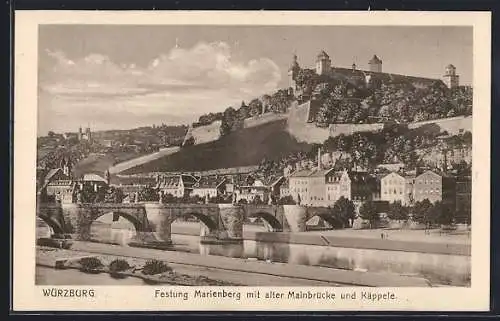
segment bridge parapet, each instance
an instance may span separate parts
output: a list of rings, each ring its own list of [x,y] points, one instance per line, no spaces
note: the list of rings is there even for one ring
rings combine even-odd
[[[177,218],[187,216],[194,216],[202,222],[202,236],[219,240],[242,240],[244,218],[260,217],[269,231],[279,232],[284,231],[301,232],[306,230],[306,221],[316,215],[329,220],[331,219],[331,208],[314,208],[298,205],[206,204],[163,204],[155,202],[144,202],[142,203],[126,203],[78,204],[74,203],[66,204],[39,204],[36,214],[57,229],[73,235],[79,240],[90,240],[90,229],[92,222],[102,215],[112,212],[115,216],[121,216],[133,223],[136,229],[137,237],[145,242],[149,240],[167,244],[171,244],[171,225]]]

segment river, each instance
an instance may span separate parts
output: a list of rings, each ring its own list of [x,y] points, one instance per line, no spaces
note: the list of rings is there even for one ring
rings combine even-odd
[[[295,244],[262,242],[246,240],[241,244],[215,245],[201,244],[199,236],[180,234],[175,233],[183,230],[183,222],[175,222],[172,226],[172,240],[176,249],[203,255],[210,255],[261,260],[299,265],[323,266],[332,268],[374,272],[386,272],[425,277],[435,284],[463,286],[470,286],[470,256],[451,255],[381,250],[348,248]],[[116,243],[126,246],[135,233],[133,226],[106,222],[92,223],[92,235],[97,242]],[[106,282],[125,284],[125,282],[139,282],[136,284],[143,284],[141,280],[120,281],[109,278]],[[255,226],[245,226],[246,229],[263,230],[263,227]],[[192,228],[193,223],[187,224]],[[107,278],[99,275],[95,277]]]

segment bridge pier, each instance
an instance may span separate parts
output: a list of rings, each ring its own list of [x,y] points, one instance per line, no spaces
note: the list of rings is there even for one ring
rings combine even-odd
[[[288,224],[288,226],[291,232],[302,232],[306,231],[306,224],[308,215],[306,206],[296,205],[283,205],[284,218]]]
[[[63,222],[64,228],[66,233],[70,235],[72,239],[84,241],[90,241],[91,237],[90,229],[92,221],[91,219],[93,207],[90,207],[82,204],[72,203],[61,203],[63,218]]]
[[[242,207],[238,205],[234,204],[219,204],[219,211],[220,219],[222,226],[219,225],[219,231],[222,232],[219,236],[220,239],[238,240],[242,240],[243,236],[243,226],[244,216]]]
[[[166,245],[172,245],[171,234],[171,225],[175,218],[172,212],[172,208],[168,208],[163,205],[159,203],[145,203],[144,206],[151,231],[155,239],[155,242],[160,242]]]

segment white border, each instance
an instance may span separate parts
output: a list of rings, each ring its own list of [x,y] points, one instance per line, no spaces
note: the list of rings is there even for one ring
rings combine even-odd
[[[196,11],[130,11],[126,12],[94,11],[15,11],[15,68],[14,153],[14,201],[13,310],[18,311],[51,310],[84,310],[88,311],[123,310],[151,311],[202,310],[264,310],[287,311],[299,310],[308,311],[319,310],[334,311],[338,310],[453,311],[484,311],[489,309],[490,223],[490,80],[491,16],[489,12],[330,12]],[[472,252],[472,283],[470,288],[371,288],[375,292],[394,291],[399,300],[374,303],[335,300],[332,305],[322,301],[296,300],[292,301],[262,300],[255,302],[249,300],[227,301],[219,299],[191,301],[154,299],[154,287],[95,286],[97,297],[88,299],[56,298],[43,297],[41,287],[34,286],[35,266],[35,195],[36,157],[38,24],[134,24],[153,25],[157,24],[214,25],[333,25],[423,26],[428,25],[453,26],[473,26],[474,33],[473,66],[474,107],[473,116],[473,155],[472,230],[471,234]],[[363,288],[330,288],[336,292],[354,290],[359,292]],[[242,292],[251,291],[254,287],[243,287]]]

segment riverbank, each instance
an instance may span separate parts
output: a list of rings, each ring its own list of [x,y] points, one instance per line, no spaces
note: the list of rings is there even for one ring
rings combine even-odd
[[[336,230],[316,231],[292,233],[293,232],[267,232],[259,226],[246,225],[243,231],[243,239],[260,242],[267,242],[297,244],[346,248],[412,252],[422,253],[452,255],[471,256],[470,238],[466,235],[439,235],[437,231],[429,231],[427,235],[424,230],[418,231],[382,230]],[[199,236],[200,230],[199,223],[181,222],[172,224],[172,234]],[[384,238],[381,238],[380,234],[384,234]]]
[[[253,261],[242,259],[213,256],[206,256],[189,253],[170,251],[163,251],[140,248],[134,248],[95,243],[75,242],[71,250],[55,250],[60,255],[71,255],[76,256],[95,255],[106,256],[110,258],[121,258],[141,260],[155,259],[165,261],[177,272],[185,275],[200,276],[215,280],[250,286],[358,286],[381,287],[427,287],[431,284],[423,278],[387,273],[362,272],[312,266],[301,266],[278,263]],[[36,247],[40,257],[45,257],[39,253],[40,247]]]
[[[144,273],[145,269],[151,261],[145,259],[115,256],[111,255],[93,254],[78,251],[74,251],[63,249],[57,249],[45,247],[37,247],[36,262],[37,266],[61,270],[66,270],[70,269],[92,274],[106,274],[115,279],[136,278],[142,280],[146,284],[162,284],[186,286],[236,286],[240,283],[227,282],[198,275],[183,274],[178,272],[169,265],[165,264],[165,270],[152,273]],[[116,267],[117,260],[118,262],[125,265],[119,272],[112,268],[114,262]],[[99,262],[100,266],[89,269],[87,265],[89,261]],[[87,264],[82,263],[82,260],[86,260]],[[165,263],[158,261],[154,263]]]

